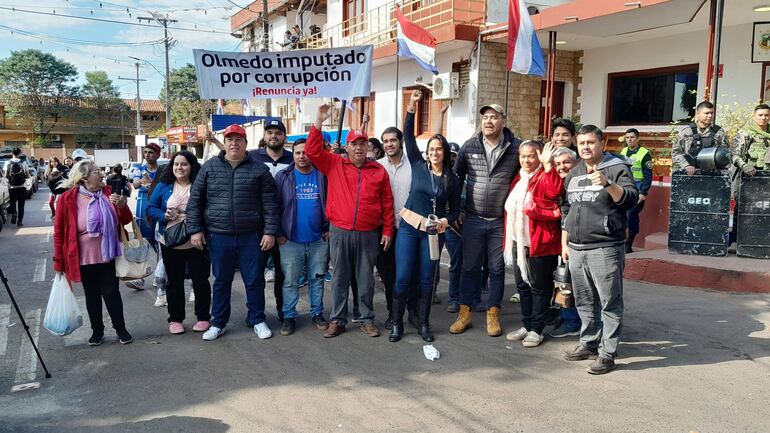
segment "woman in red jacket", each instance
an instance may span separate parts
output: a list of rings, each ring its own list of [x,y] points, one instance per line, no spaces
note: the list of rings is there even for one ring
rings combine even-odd
[[[554,288],[553,273],[557,266],[557,262],[561,247],[560,215],[558,203],[563,191],[563,181],[551,164],[551,160],[555,147],[549,142],[544,148],[541,142],[526,141],[519,146],[521,169],[513,180],[505,206],[504,258],[506,265],[514,268],[520,299],[523,327],[508,334],[505,338],[515,341],[522,340],[523,347],[536,347],[542,342],[546,316]]]
[[[130,344],[134,339],[125,327],[122,301],[119,291],[119,282],[116,276],[115,257],[122,255],[118,230],[123,230],[123,225],[130,223],[133,217],[126,204],[126,197],[111,193],[111,189],[103,183],[103,173],[90,159],[79,162],[72,167],[67,180],[62,183],[68,189],[59,199],[54,224],[54,270],[63,273],[69,282],[82,282],[86,301],[86,306],[92,329],[92,335],[88,343],[93,346],[101,345],[104,338],[104,324],[102,318],[102,297],[114,327],[121,344]]]

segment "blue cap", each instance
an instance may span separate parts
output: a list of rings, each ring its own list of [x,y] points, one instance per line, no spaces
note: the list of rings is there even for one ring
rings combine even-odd
[[[272,128],[276,128],[280,130],[285,134],[286,132],[286,128],[283,123],[279,120],[278,120],[272,119],[274,120],[269,120],[265,121],[264,129],[266,130]]]
[[[331,134],[325,131],[322,132],[323,141],[326,142],[331,142],[332,140]]]

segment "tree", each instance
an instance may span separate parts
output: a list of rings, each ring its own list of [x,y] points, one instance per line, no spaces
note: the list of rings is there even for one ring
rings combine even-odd
[[[104,71],[90,71],[85,73],[86,82],[83,86],[81,92],[84,104],[82,114],[79,118],[86,133],[77,138],[79,142],[88,142],[100,148],[116,140],[122,134],[121,117],[130,110],[121,100],[119,90],[112,82]]]
[[[187,125],[197,125],[206,122],[208,115],[215,111],[215,102],[208,100],[201,100],[198,87],[195,67],[189,63],[183,67],[172,70],[169,77],[170,87],[169,95],[172,103],[171,118],[173,124],[182,126]],[[166,104],[166,88],[164,84],[159,97]]]
[[[76,67],[47,53],[32,49],[20,51],[12,51],[11,56],[0,61],[0,94],[11,118],[16,118],[18,126],[27,123],[39,141],[47,141],[47,136],[61,118],[70,116],[77,105],[72,98],[78,95],[78,88],[70,84],[77,78]]]

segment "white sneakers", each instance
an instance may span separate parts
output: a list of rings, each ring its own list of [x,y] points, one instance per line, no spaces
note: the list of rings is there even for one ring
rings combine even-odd
[[[267,325],[264,321],[255,325],[254,326],[254,331],[259,338],[262,339],[268,339],[272,337],[272,333],[268,326]]]
[[[164,294],[158,294],[155,301],[154,306],[157,307],[163,307],[167,306],[167,300],[165,292]]]
[[[215,340],[225,332],[225,329],[214,326],[210,326],[208,330],[202,334],[202,339],[206,341],[211,341]]]
[[[518,341],[522,340],[527,336],[528,332],[525,327],[522,327],[517,330],[511,332],[506,335],[506,339],[510,341]]]
[[[539,334],[534,331],[529,331],[524,339],[523,338],[522,345],[525,347],[530,348],[537,347],[544,339],[543,335]]]
[[[131,280],[126,282],[125,284],[126,286],[135,290],[144,290],[144,283],[145,283],[144,279],[139,279],[135,280]]]
[[[266,269],[264,273],[264,278],[266,282],[274,282],[275,280],[275,271],[272,269]]]
[[[220,336],[225,333],[225,328],[220,328],[213,325],[209,327],[207,331],[202,334],[202,339],[206,341],[211,341],[215,340]],[[272,333],[268,326],[267,326],[266,322],[262,322],[253,326],[255,334],[261,339],[268,339],[272,337]]]

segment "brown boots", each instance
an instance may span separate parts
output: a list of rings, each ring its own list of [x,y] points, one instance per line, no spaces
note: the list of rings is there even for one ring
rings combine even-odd
[[[487,334],[492,337],[496,337],[501,335],[502,331],[499,319],[500,317],[500,311],[499,307],[490,307],[487,312]]]
[[[459,334],[472,327],[472,315],[470,306],[466,305],[461,305],[456,321],[450,326],[450,333],[455,334]]]
[[[460,334],[472,327],[472,313],[469,305],[461,305],[457,319],[450,327],[450,333],[455,334]],[[487,311],[487,334],[492,337],[496,337],[501,335],[502,331],[500,323],[500,311],[499,307],[490,307]]]

